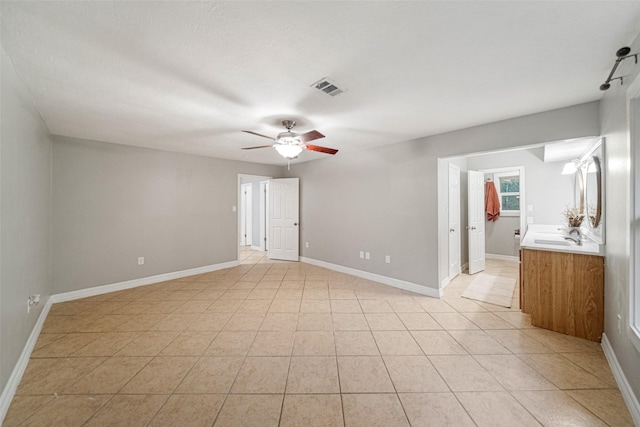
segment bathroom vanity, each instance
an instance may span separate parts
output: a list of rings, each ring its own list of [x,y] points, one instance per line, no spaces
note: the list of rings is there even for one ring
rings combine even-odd
[[[604,328],[604,258],[600,252],[600,245],[592,241],[584,241],[581,245],[564,237],[570,237],[565,230],[557,226],[531,225],[521,243],[520,258],[520,306],[522,311],[531,315],[532,325],[589,340],[600,342]]]

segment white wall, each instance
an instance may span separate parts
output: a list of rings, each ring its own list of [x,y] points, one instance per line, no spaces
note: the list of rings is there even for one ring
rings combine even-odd
[[[51,226],[51,144],[45,124],[33,106],[28,91],[19,80],[4,51],[1,47],[1,113],[2,117],[0,159],[0,391],[4,388],[35,324],[44,304],[36,307],[27,315],[26,304],[29,295],[39,293],[44,303],[51,293],[51,257],[52,251]]]
[[[53,261],[53,281],[56,294],[166,273],[237,260],[238,229],[238,213],[232,211],[232,206],[238,206],[238,174],[277,176],[283,167],[233,161],[92,141],[54,136],[53,153],[53,240],[55,249]],[[136,259],[145,256],[145,264],[138,267]]]
[[[600,118],[603,135],[606,139],[605,146],[605,183],[606,212],[605,279],[605,332],[637,400],[640,396],[640,354],[633,345],[628,335],[629,314],[630,222],[630,156],[629,125],[627,121],[627,106],[626,97],[629,84],[639,77],[640,66],[635,64],[632,58],[622,63],[616,75],[626,76],[622,87],[618,81],[613,82],[601,101]],[[631,52],[640,52],[640,36],[631,45]],[[617,315],[622,316],[622,326],[620,333],[617,328]]]
[[[294,165],[288,175],[301,178],[301,242],[309,241],[310,248],[301,247],[302,256],[403,280],[436,289],[443,277],[438,277],[438,268],[443,266],[446,272],[446,260],[438,259],[438,158],[459,156],[466,154],[599,134],[598,103],[594,102],[508,120],[392,145],[358,152],[342,152],[332,158]],[[359,259],[359,250],[371,251],[371,261]],[[391,255],[392,264],[384,264],[384,255]]]

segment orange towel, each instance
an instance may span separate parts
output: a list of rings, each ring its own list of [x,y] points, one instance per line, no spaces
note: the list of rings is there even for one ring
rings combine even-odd
[[[486,182],[485,195],[485,211],[487,214],[487,221],[495,221],[499,218],[500,212],[500,203],[497,192],[494,182]]]

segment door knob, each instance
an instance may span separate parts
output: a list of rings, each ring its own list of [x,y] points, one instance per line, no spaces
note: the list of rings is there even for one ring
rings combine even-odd
[[[296,222],[292,225],[296,226],[299,224]]]
[[[455,229],[451,228],[450,229],[449,231],[451,232],[455,232]]]

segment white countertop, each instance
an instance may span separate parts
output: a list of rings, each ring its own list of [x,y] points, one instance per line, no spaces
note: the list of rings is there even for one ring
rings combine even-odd
[[[603,255],[602,246],[590,240],[584,235],[582,235],[582,245],[579,245],[569,240],[564,239],[564,236],[568,236],[566,228],[558,225],[550,225],[530,224],[527,231],[520,244],[521,248],[539,250],[597,255]]]

